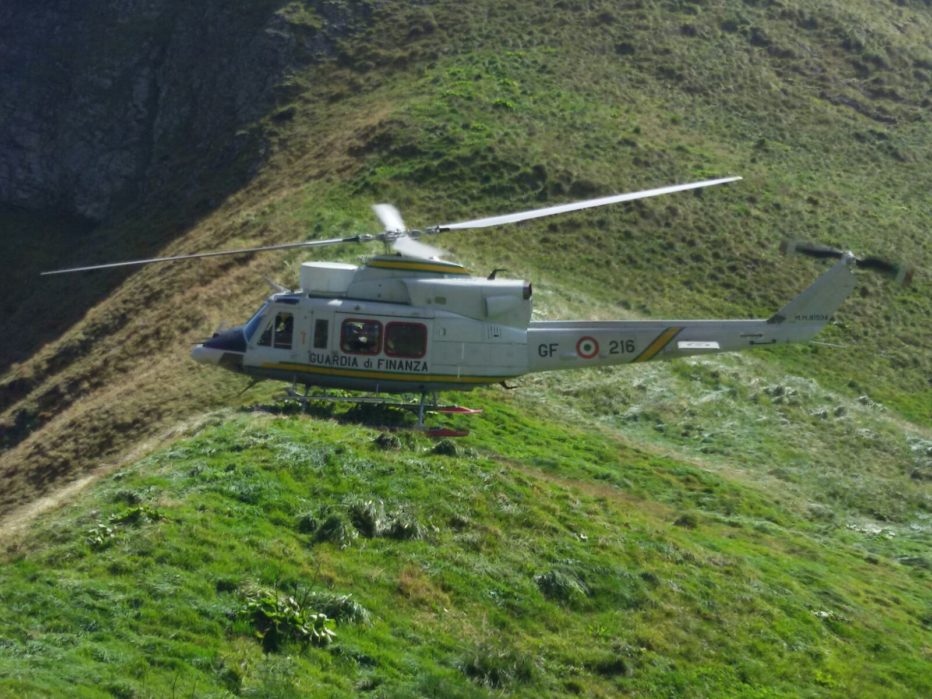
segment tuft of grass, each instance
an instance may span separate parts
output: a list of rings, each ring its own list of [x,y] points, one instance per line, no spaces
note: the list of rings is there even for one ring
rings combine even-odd
[[[389,538],[399,540],[411,540],[423,538],[424,533],[424,529],[414,516],[410,513],[406,511],[398,511],[393,514],[387,529],[385,530],[384,535]]]
[[[356,532],[344,518],[338,514],[329,514],[321,523],[314,533],[314,541],[319,543],[324,542],[328,542],[334,544],[340,548],[345,548],[349,546],[357,536]]]
[[[396,435],[386,432],[382,432],[372,441],[376,446],[382,449],[400,449],[402,445],[400,438]]]
[[[147,523],[156,522],[164,519],[164,515],[157,509],[146,505],[134,505],[123,510],[114,513],[109,516],[108,521],[114,524],[129,524],[134,526]]]
[[[347,506],[350,519],[360,534],[368,538],[384,537],[401,540],[421,538],[423,531],[415,516],[403,509],[387,512],[384,503],[380,500],[362,500],[353,498]]]
[[[371,618],[370,612],[349,594],[338,594],[330,592],[312,591],[303,596],[306,606],[318,610],[329,618],[337,622],[356,623],[368,623]]]
[[[456,445],[451,439],[439,439],[432,449],[432,453],[443,456],[456,456],[458,452]]]
[[[350,519],[358,531],[365,537],[370,538],[381,536],[388,526],[384,505],[380,500],[355,500],[349,504],[348,508]]]
[[[535,667],[532,659],[526,655],[494,642],[485,642],[479,644],[463,655],[457,663],[457,667],[473,682],[492,689],[510,689],[533,683],[535,674]]]
[[[321,523],[314,512],[304,512],[297,517],[296,524],[296,528],[300,533],[311,534],[317,530]]]
[[[573,573],[565,570],[552,570],[534,576],[534,580],[539,589],[547,598],[571,606],[589,597],[589,591],[585,584]]]
[[[673,523],[676,526],[682,527],[690,529],[695,529],[699,524],[699,518],[696,513],[687,512],[678,516]]]

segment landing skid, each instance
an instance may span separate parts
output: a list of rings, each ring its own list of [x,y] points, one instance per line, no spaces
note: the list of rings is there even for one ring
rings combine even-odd
[[[460,437],[468,435],[470,431],[439,427],[427,427],[424,421],[425,413],[437,413],[470,415],[482,413],[482,409],[475,409],[453,404],[440,404],[435,393],[428,394],[422,393],[417,400],[395,400],[378,395],[348,396],[336,395],[324,392],[310,393],[308,387],[302,394],[292,386],[285,389],[285,399],[297,401],[305,411],[310,402],[349,403],[359,405],[375,405],[393,407],[413,412],[418,416],[415,428],[432,437]]]

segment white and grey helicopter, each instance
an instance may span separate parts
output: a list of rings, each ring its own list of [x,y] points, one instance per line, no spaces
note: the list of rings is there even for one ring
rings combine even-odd
[[[448,231],[485,228],[733,182],[741,177],[727,177],[599,198],[504,215],[414,229],[408,229],[396,207],[385,203],[373,207],[384,228],[380,233],[78,267],[42,273],[57,274],[208,257],[381,240],[395,253],[372,256],[360,265],[331,262],[304,262],[300,269],[300,290],[277,289],[246,323],[218,332],[193,348],[192,359],[257,378],[290,382],[289,395],[302,401],[333,400],[394,405],[416,411],[418,428],[424,429],[425,412],[470,413],[479,411],[438,402],[439,391],[462,391],[489,384],[503,384],[527,373],[654,361],[810,340],[822,329],[855,285],[854,268],[859,265],[895,275],[903,282],[909,271],[875,258],[857,259],[852,253],[807,243],[792,244],[793,250],[818,257],[838,258],[838,262],[769,318],[753,320],[532,320],[532,287],[529,281],[472,276],[462,265],[440,259],[442,252],[419,240]],[[365,393],[350,397],[325,393],[326,388]],[[465,432],[439,429],[433,434],[457,436]],[[412,400],[398,400],[385,394],[408,394]],[[298,383],[306,387],[303,395],[296,392]]]

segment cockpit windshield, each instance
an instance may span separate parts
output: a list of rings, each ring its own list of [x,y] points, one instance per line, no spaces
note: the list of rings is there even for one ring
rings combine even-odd
[[[244,326],[244,335],[247,342],[249,342],[261,324],[265,312],[268,307],[268,303],[264,303],[262,306]]]

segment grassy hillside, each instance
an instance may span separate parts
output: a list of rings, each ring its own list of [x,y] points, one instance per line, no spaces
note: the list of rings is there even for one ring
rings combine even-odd
[[[0,626],[0,694],[94,696],[350,696],[566,696],[921,696],[932,690],[928,673],[928,561],[917,565],[905,540],[835,525],[832,512],[795,512],[789,497],[629,443],[572,421],[562,426],[509,405],[483,400],[490,413],[455,451],[407,433],[380,447],[375,430],[316,417],[223,411],[198,424],[192,436],[104,480],[80,503],[48,516],[10,556],[0,588],[6,612]],[[324,613],[335,638],[323,648],[294,631],[309,613]]]
[[[373,231],[370,203],[391,200],[416,227],[716,175],[743,174],[739,184],[498,231],[451,234],[438,242],[479,274],[498,266],[533,281],[538,318],[763,316],[774,310],[824,268],[813,260],[778,257],[779,239],[800,237],[911,262],[922,270],[905,290],[868,274],[817,345],[643,367],[527,377],[516,394],[491,390],[455,399],[486,408],[455,458],[431,454],[432,444],[403,432],[399,450],[378,450],[364,415],[334,423],[327,414],[270,416],[249,407],[270,405],[272,390],[189,362],[188,348],[219,325],[245,319],[267,293],[263,275],[294,285],[302,255],[274,255],[155,267],[96,283],[115,291],[0,379],[0,471],[7,553],[0,591],[8,615],[0,629],[0,694],[61,694],[74,685],[87,695],[241,694],[263,696],[372,690],[385,696],[519,694],[754,696],[919,696],[929,693],[929,481],[932,477],[931,220],[932,15],[926,3],[780,2],[499,3],[384,4],[374,9],[371,32],[345,40],[332,62],[292,74],[286,102],[255,127],[269,144],[266,164],[247,185],[195,219],[163,213],[135,222],[128,252],[170,239],[164,254]],[[335,642],[325,650],[291,643],[267,654],[253,637],[256,605],[289,598],[337,618]],[[65,509],[30,520],[18,509],[87,475],[103,479]],[[366,515],[380,510],[414,538],[366,537]],[[137,460],[191,422],[193,438]],[[372,248],[315,251],[315,257],[350,260]],[[347,546],[317,533],[331,515]],[[48,290],[67,301],[72,278]],[[308,5],[307,22],[329,21]],[[93,241],[122,233],[97,230]]]

